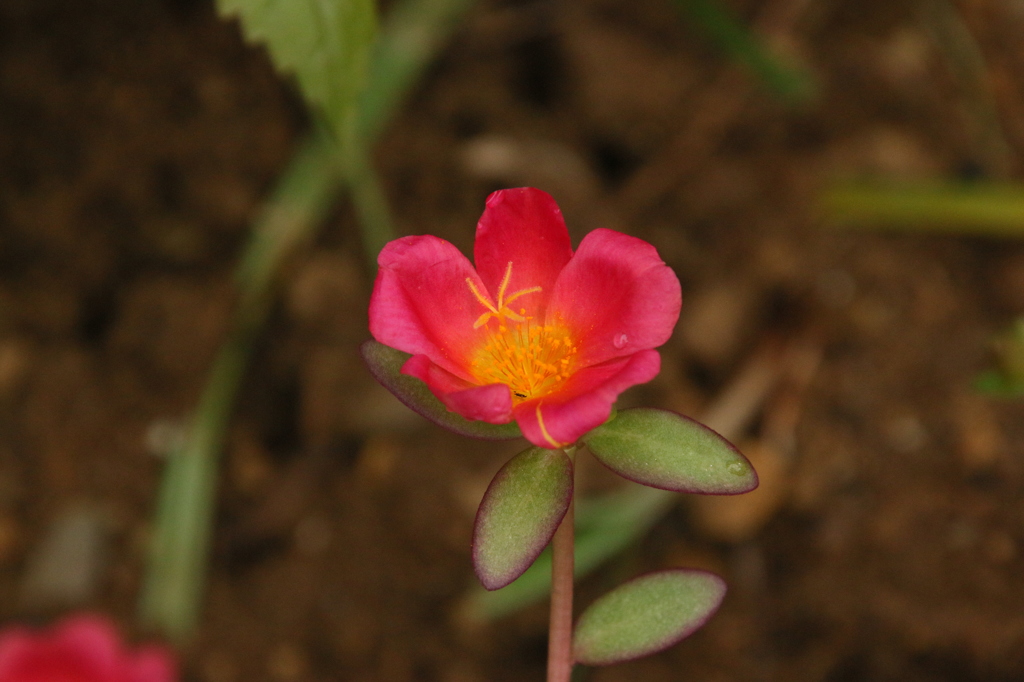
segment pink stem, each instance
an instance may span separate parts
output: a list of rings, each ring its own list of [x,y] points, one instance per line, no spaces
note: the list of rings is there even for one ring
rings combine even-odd
[[[568,509],[553,538],[552,590],[550,608],[547,682],[570,682],[573,664],[572,643],[573,592],[574,574],[574,488]],[[574,460],[572,451],[566,451],[570,458]]]

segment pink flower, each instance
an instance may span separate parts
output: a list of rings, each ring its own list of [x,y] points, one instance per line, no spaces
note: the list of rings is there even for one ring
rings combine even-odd
[[[387,244],[377,259],[380,267],[369,306],[369,329],[378,342],[413,355],[400,371],[421,380],[448,409],[470,419],[499,424],[515,420],[526,438],[536,445],[548,448],[565,447],[608,419],[616,397],[626,388],[652,379],[660,370],[660,356],[654,348],[667,341],[679,316],[682,296],[678,279],[649,243],[605,228],[588,233],[574,254],[561,213],[550,194],[531,188],[502,190],[491,194],[477,228],[474,252],[476,267],[449,242],[430,235],[405,237]]]
[[[11,627],[0,633],[0,682],[172,682],[176,677],[176,666],[170,651],[155,645],[142,647],[133,652],[126,650],[113,626],[107,620],[95,615],[80,615],[67,618],[47,631],[35,632],[21,626]]]

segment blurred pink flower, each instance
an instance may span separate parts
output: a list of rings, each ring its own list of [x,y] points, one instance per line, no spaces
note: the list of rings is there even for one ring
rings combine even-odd
[[[69,617],[47,630],[38,632],[16,625],[0,631],[0,682],[174,682],[177,672],[174,657],[167,648],[157,645],[147,645],[132,651],[126,649],[115,628],[109,621],[98,615],[84,614]]]
[[[607,420],[616,397],[626,388],[652,379],[660,370],[660,356],[654,348],[668,340],[681,310],[681,291],[678,279],[648,242],[607,229],[598,229],[585,236],[574,254],[560,210],[549,194],[531,187],[498,191],[490,195],[477,228],[473,264],[449,242],[434,236],[409,236],[391,242],[382,250],[369,312],[370,331],[378,342],[413,355],[400,370],[425,382],[448,409],[469,419],[498,424],[515,420],[526,438],[542,448],[564,447]]]

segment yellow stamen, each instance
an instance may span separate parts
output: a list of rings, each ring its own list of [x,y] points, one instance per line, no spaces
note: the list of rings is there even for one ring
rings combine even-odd
[[[541,286],[536,286],[520,290],[512,294],[508,299],[504,300],[504,304],[507,305],[517,298],[526,294],[535,293],[542,291]],[[525,309],[521,308],[520,312],[525,315]],[[502,293],[499,293],[499,300],[501,300]]]
[[[481,384],[499,383],[507,385],[512,392],[514,404],[543,396],[555,390],[571,373],[571,367],[577,350],[563,325],[537,324],[522,306],[517,314],[509,308],[509,303],[516,298],[543,291],[539,285],[522,289],[505,298],[512,274],[512,262],[509,262],[497,292],[496,306],[468,277],[466,282],[474,296],[485,309],[473,324],[473,329],[483,329],[484,336],[472,358],[470,371]],[[490,325],[491,318],[497,318],[498,325]]]
[[[492,315],[499,315],[499,310],[492,305],[480,292],[471,278],[467,277],[466,282],[469,288],[478,301],[489,310]]]
[[[466,282],[474,296],[489,311],[482,314],[474,324],[474,329],[478,329],[489,321],[490,317],[497,317],[501,320],[507,318],[522,323],[525,319],[525,308],[520,308],[520,313],[516,313],[508,308],[508,304],[515,299],[527,294],[539,292],[543,290],[539,285],[514,292],[506,301],[505,293],[511,278],[512,267],[513,263],[509,261],[498,291],[497,307],[481,293],[471,278],[467,277]]]
[[[501,301],[503,300],[504,294],[511,278],[512,267],[513,263],[509,261],[504,275],[499,287],[498,293],[499,305],[499,310],[501,307]]]

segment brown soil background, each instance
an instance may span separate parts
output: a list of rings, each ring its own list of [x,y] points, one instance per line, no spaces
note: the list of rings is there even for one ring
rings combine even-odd
[[[377,160],[401,231],[440,234],[467,250],[487,192],[505,186],[536,185],[557,196],[576,239],[592,227],[612,226],[651,240],[684,283],[684,314],[658,380],[624,398],[699,415],[768,337],[795,339],[821,354],[803,394],[774,394],[745,442],[752,453],[766,449],[762,501],[731,510],[741,525],[725,536],[687,500],[639,544],[581,585],[582,604],[635,573],[671,565],[711,567],[732,587],[720,613],[695,637],[651,659],[586,673],[588,680],[992,681],[1024,679],[1024,477],[1021,406],[972,393],[972,377],[990,362],[989,339],[1024,309],[1024,250],[1012,241],[840,231],[823,221],[814,197],[835,176],[947,177],[980,172],[1020,174],[1024,142],[1024,12],[1013,2],[966,0],[957,4],[988,65],[987,82],[1010,150],[1001,167],[979,141],[969,101],[911,1],[735,2],[730,5],[807,63],[821,83],[817,103],[797,109],[778,104],[682,21],[667,0],[530,2],[481,1],[383,137]],[[206,0],[1,0],[0,5],[0,619],[44,622],[62,608],[103,608],[131,630],[160,463],[154,443],[194,405],[232,307],[231,271],[253,216],[306,123],[299,96]],[[357,359],[370,281],[350,207],[342,202],[314,245],[289,264],[269,329],[246,381],[224,463],[208,602],[198,641],[185,655],[186,679],[208,682],[322,680],[475,682],[542,679],[546,615],[542,605],[490,626],[460,618],[459,601],[473,583],[468,545],[475,505],[493,472],[520,444],[486,444],[451,436],[413,416],[373,383]],[[72,603],[42,606],[25,589],[41,540],[64,514],[97,513],[102,541],[94,579]],[[582,465],[591,488],[614,484],[596,466]]]

